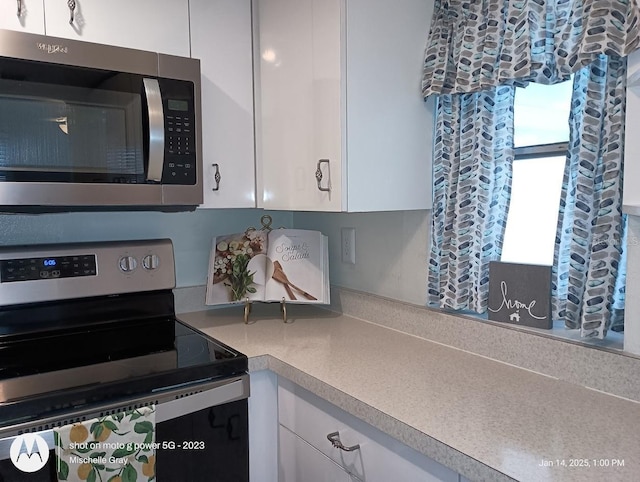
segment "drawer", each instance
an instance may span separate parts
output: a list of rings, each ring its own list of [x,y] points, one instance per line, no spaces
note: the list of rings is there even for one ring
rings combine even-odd
[[[283,426],[279,426],[279,442],[280,450],[287,455],[279,465],[279,482],[360,482],[357,478],[353,477],[342,467],[292,432]]]
[[[422,482],[437,481],[458,482],[458,474],[444,466],[421,454],[384,433],[285,379],[279,378],[278,397],[278,409],[279,423],[340,465],[349,472],[365,482],[387,482],[391,480],[400,480],[404,482],[418,481]],[[338,431],[341,443],[346,446],[360,445],[359,449],[351,452],[347,452],[334,447],[327,439],[327,435]],[[281,448],[280,458],[286,457]]]
[[[318,402],[324,402],[320,399],[313,400],[314,396],[296,385],[279,378],[278,397],[278,403],[279,423],[296,434],[311,445],[341,465],[352,474],[361,478],[364,471],[361,451],[345,452],[335,448],[327,438],[328,434],[338,431],[343,445],[358,444],[362,441],[358,434],[343,420],[337,419],[337,408],[328,403],[324,403],[319,406]]]

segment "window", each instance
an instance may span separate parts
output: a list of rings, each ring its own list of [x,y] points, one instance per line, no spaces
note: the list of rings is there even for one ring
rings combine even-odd
[[[529,84],[526,88],[517,88],[514,109],[514,131],[515,159],[513,165],[512,192],[501,261],[518,263],[552,265],[561,189],[569,137],[569,115],[572,90],[572,80],[554,85]]]

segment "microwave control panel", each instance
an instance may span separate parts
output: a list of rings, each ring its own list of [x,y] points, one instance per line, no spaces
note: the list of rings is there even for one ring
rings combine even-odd
[[[191,185],[196,184],[196,137],[193,83],[186,81],[159,79],[163,100],[165,132],[165,157],[162,180],[162,184],[170,184]]]

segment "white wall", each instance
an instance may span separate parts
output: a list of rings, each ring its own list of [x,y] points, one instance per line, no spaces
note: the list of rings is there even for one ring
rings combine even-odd
[[[627,275],[626,282],[625,315],[624,350],[636,354],[640,354],[640,320],[638,316],[640,309],[640,272],[640,233],[640,217],[636,216],[629,216],[628,222],[627,245]]]
[[[426,294],[430,216],[430,211],[408,211],[404,212],[364,213],[347,214],[343,213],[309,213],[297,212],[292,215],[295,228],[319,230],[329,236],[330,250],[330,272],[331,284],[420,305],[426,305]],[[640,216],[629,216],[627,283],[625,318],[624,352],[640,355],[640,295],[640,291]],[[356,227],[356,264],[352,265],[341,262],[341,227]]]
[[[429,210],[370,213],[293,213],[293,223],[296,228],[318,230],[329,236],[330,270],[330,278],[332,284],[420,305],[426,305],[426,293],[428,252]],[[341,227],[354,227],[356,231],[356,265],[341,263]]]
[[[131,212],[71,213],[28,215],[16,215],[4,214],[0,215],[0,245],[55,243],[139,239],[168,238],[173,240],[176,262],[176,282],[178,287],[206,285],[209,254],[212,238],[217,235],[227,234],[244,231],[248,226],[260,227],[260,218],[266,211],[251,209],[236,209],[234,210],[199,210],[183,213]],[[292,213],[284,212],[267,212],[273,217],[273,226],[291,227]]]
[[[628,59],[626,120],[625,125],[625,156],[623,198],[623,204],[637,215],[640,204],[640,191],[637,187],[637,182],[640,177],[640,139],[637,134],[640,123],[640,50],[631,53]],[[626,283],[625,316],[624,349],[629,352],[640,355],[640,320],[637,314],[640,310],[640,265],[640,216],[629,216],[628,223],[627,246],[627,276]]]
[[[284,226],[319,230],[329,236],[331,280],[332,284],[421,305],[426,303],[427,251],[429,211],[386,212],[378,213],[294,213],[283,211],[265,211],[252,209],[200,210],[184,213],[126,212],[70,213],[29,215],[0,214],[0,245],[57,243],[138,239],[169,238],[173,241],[176,259],[177,287],[205,285],[206,280],[211,239],[217,235],[239,232],[250,226],[260,227],[260,216],[266,213],[272,216],[274,227]],[[356,265],[342,263],[340,257],[340,231],[343,226],[356,228]]]

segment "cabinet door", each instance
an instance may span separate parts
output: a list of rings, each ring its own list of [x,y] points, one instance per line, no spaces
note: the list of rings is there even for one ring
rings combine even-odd
[[[347,189],[347,210],[355,212],[424,209],[431,208],[432,161],[435,101],[433,96],[425,103],[420,90],[424,56],[424,45],[428,35],[433,4],[433,0],[348,0],[348,22],[346,34],[347,84],[346,131],[348,135],[347,150],[348,180]]]
[[[342,0],[261,0],[256,3],[258,10],[260,56],[259,89],[260,114],[257,127],[259,139],[258,161],[262,171],[264,208],[321,211],[342,211],[342,95],[341,66]],[[329,187],[330,191],[319,190],[315,172],[319,166],[322,175],[321,188]]]
[[[254,131],[252,45],[252,23],[251,0],[191,0],[190,4],[192,57],[201,59],[202,85],[203,178],[204,204],[200,207],[215,208],[256,207],[255,186]],[[219,173],[219,183],[215,178]]]
[[[277,379],[274,373],[267,370],[250,373],[250,396],[248,401],[249,421],[249,453],[250,481],[277,482],[278,476],[278,420],[277,397]]]
[[[70,11],[65,1],[55,0],[44,0],[46,15],[46,34],[52,36],[164,53],[188,57],[190,52],[189,43],[189,9],[188,0],[139,0],[135,1],[123,0],[76,0],[76,8],[74,12],[74,21],[70,25]]]
[[[296,482],[300,481],[311,482],[351,482],[355,480],[344,469],[299,437],[284,427],[280,426],[279,431],[280,458],[279,471],[279,482]]]
[[[0,3],[0,29],[14,30],[40,34],[44,34],[44,13],[43,0],[22,0],[22,6],[20,14],[18,16],[18,5],[17,1],[5,0]]]

